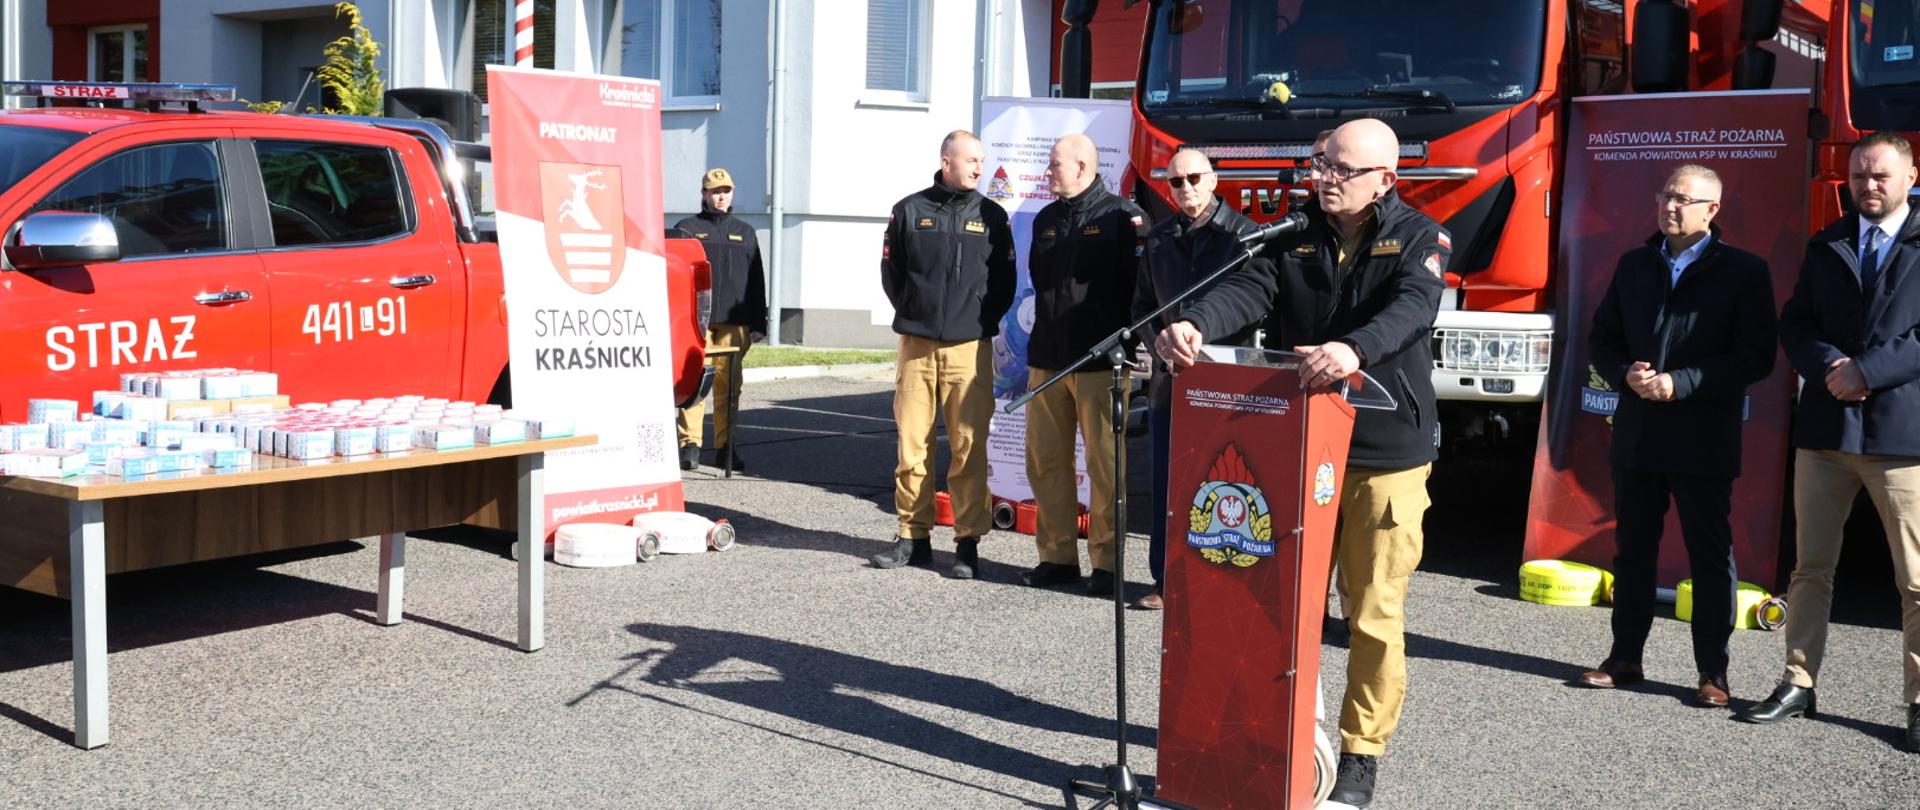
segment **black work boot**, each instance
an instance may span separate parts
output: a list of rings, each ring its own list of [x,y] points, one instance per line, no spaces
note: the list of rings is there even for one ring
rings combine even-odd
[[[909,539],[897,536],[892,549],[869,556],[869,560],[874,567],[884,569],[897,568],[906,565],[926,566],[932,561],[930,538]]]
[[[698,468],[700,448],[698,444],[682,444],[679,449],[679,468],[685,472]]]
[[[1365,808],[1370,804],[1374,790],[1378,767],[1377,756],[1346,753],[1339,754],[1336,783],[1328,800],[1345,804],[1355,808]]]
[[[973,537],[961,537],[956,539],[955,562],[950,571],[951,578],[966,580],[974,579],[979,565],[978,548],[979,538]]]

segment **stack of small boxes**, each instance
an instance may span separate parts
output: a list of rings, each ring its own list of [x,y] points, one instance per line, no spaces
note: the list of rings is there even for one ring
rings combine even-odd
[[[415,449],[445,450],[574,435],[571,418],[528,420],[496,406],[417,396],[309,403],[290,408],[273,373],[216,369],[122,375],[122,390],[95,392],[93,412],[82,417],[75,401],[31,399],[29,423],[0,425],[0,474],[59,478],[89,472],[137,478],[158,473],[252,467],[256,453],[303,461],[393,453]]]

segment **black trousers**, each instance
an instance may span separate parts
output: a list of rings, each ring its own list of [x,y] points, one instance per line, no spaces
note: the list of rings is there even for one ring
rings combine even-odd
[[[1692,637],[1697,671],[1704,675],[1724,675],[1729,664],[1729,641],[1735,624],[1737,571],[1732,553],[1730,506],[1732,477],[1673,475],[1627,469],[1613,466],[1617,523],[1611,661],[1639,663],[1652,624],[1660,543],[1670,498],[1677,507],[1692,578]]]

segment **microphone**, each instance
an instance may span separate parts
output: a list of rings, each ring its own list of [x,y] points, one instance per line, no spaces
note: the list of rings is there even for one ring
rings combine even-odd
[[[1286,234],[1296,233],[1307,228],[1309,224],[1307,216],[1303,213],[1294,210],[1274,222],[1261,226],[1256,230],[1240,235],[1237,240],[1243,245],[1262,244]]]

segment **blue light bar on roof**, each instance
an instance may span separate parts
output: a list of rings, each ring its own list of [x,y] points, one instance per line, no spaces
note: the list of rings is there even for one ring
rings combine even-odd
[[[109,101],[190,102],[230,102],[237,98],[236,87],[228,85],[178,84],[166,83],[116,83],[29,81],[8,81],[4,83],[4,94],[9,96],[59,99]]]

